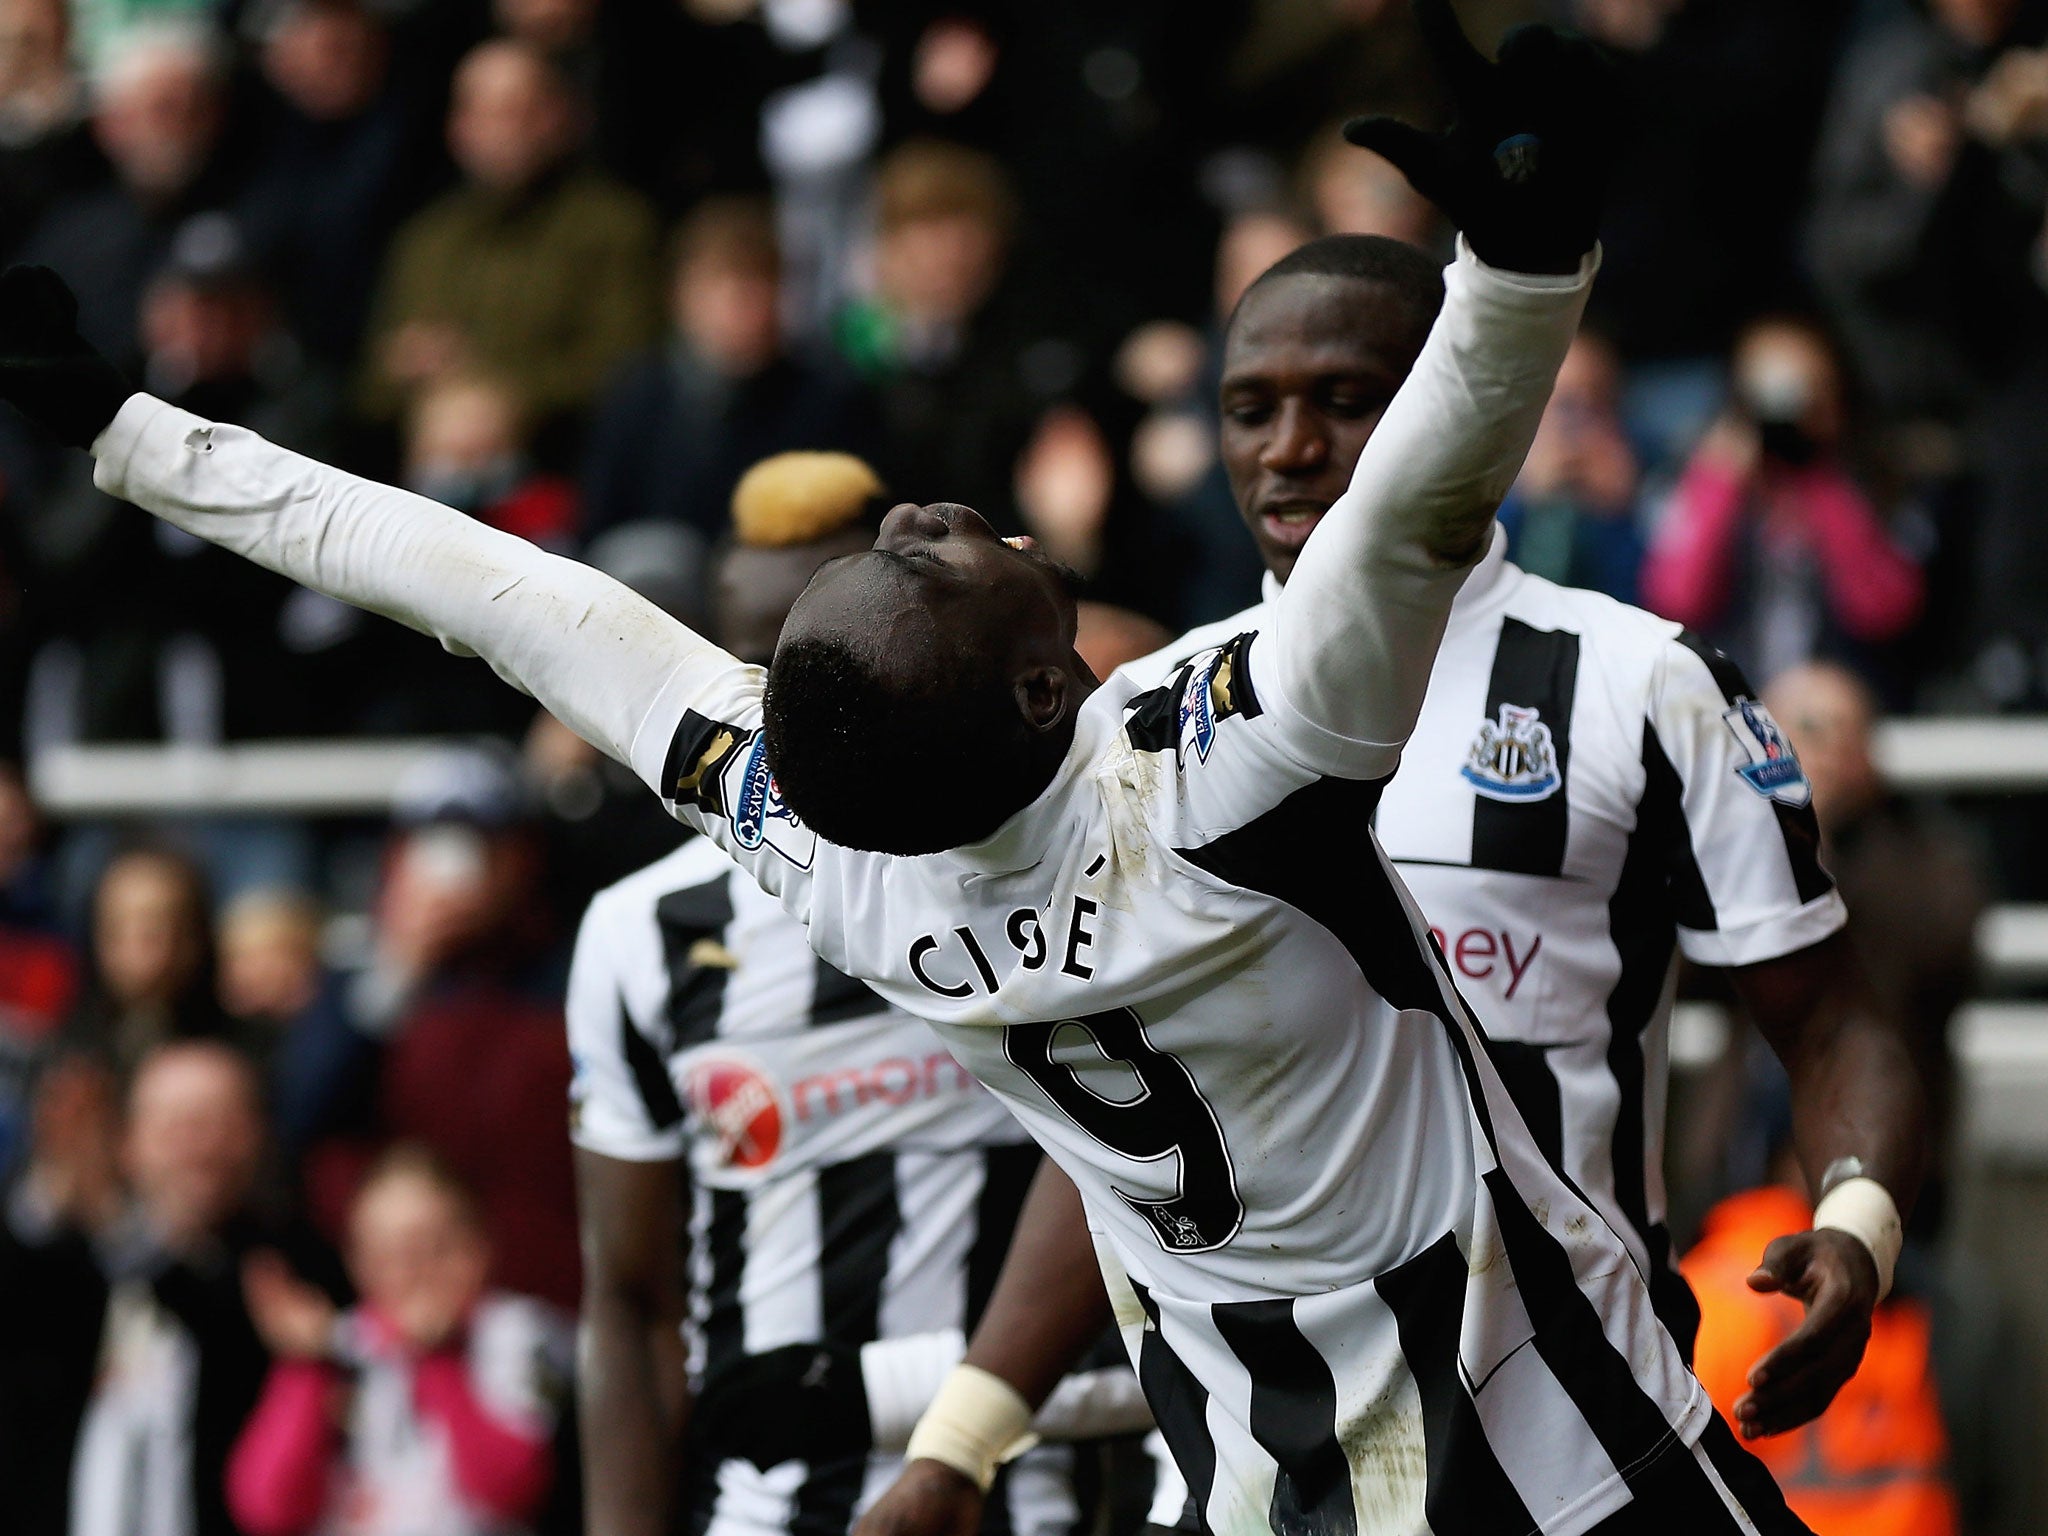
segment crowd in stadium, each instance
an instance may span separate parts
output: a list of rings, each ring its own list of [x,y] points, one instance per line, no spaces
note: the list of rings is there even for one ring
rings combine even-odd
[[[153,394],[591,561],[694,625],[711,622],[734,489],[750,465],[785,450],[839,449],[867,460],[893,500],[964,502],[1083,573],[1089,596],[1179,632],[1257,601],[1262,571],[1217,454],[1220,328],[1256,275],[1318,233],[1388,234],[1449,258],[1453,233],[1389,164],[1343,144],[1336,125],[1366,110],[1430,121],[1444,110],[1404,3],[1371,0],[0,0],[0,261],[47,264],[78,292],[86,336]],[[292,1536],[320,1528],[327,1380],[310,1361],[346,1315],[359,1376],[448,1427],[456,1488],[402,1463],[367,1472],[480,1530],[580,1530],[571,1419],[579,1264],[562,1003],[570,942],[588,898],[680,840],[653,798],[473,660],[270,575],[132,511],[10,411],[0,431],[0,1528],[30,1533]],[[1618,55],[1635,122],[1609,199],[1599,286],[1502,520],[1521,566],[1678,619],[1779,694],[1877,976],[1943,1063],[1947,1018],[1971,991],[1970,922],[1992,894],[2040,898],[2048,824],[2009,812],[1983,841],[1889,800],[1867,753],[1876,715],[2048,708],[2048,434],[2048,7],[2031,0],[1465,0],[1459,13],[1484,42],[1526,19],[1570,22]],[[207,817],[143,826],[45,820],[26,787],[37,754],[71,744],[410,735],[473,737],[420,763],[388,823]],[[1989,1299],[1942,1371],[1956,1530],[2025,1530],[2033,1412]],[[1767,1181],[1775,1101],[1735,1064],[1716,1132],[1671,1150],[1694,1222],[1714,1196]],[[203,1476],[118,1465],[138,1425],[175,1417]],[[136,1287],[177,1299],[190,1356],[145,1361]],[[450,1353],[457,1324],[489,1345]]]

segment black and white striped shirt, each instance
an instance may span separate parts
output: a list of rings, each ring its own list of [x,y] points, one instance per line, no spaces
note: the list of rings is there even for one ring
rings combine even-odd
[[[696,840],[595,897],[578,939],[569,995],[573,1140],[584,1149],[628,1161],[686,1159],[689,1178],[689,1339],[695,1380],[749,1353],[828,1338],[847,1345],[945,1327],[970,1328],[990,1292],[1039,1152],[1015,1121],[948,1053],[930,1030],[811,955],[801,928],[709,841]],[[727,1461],[692,1498],[708,1536],[842,1536],[856,1512],[888,1485],[901,1461],[880,1454],[856,1464],[759,1470],[744,1461]],[[987,1529],[1064,1536],[1076,1519],[1065,1448],[1046,1448],[1008,1468]]]
[[[1065,756],[1045,789],[986,840],[922,858],[894,857],[821,840],[783,800],[764,745],[764,673],[695,650],[680,661],[632,736],[635,770],[803,922],[816,953],[925,1019],[1076,1182],[1147,1398],[1213,1530],[1222,1533],[1493,1531],[1575,1536],[1619,1509],[1699,1436],[1712,1414],[1622,1241],[1547,1159],[1523,1124],[1411,900],[1372,836],[1371,818],[1418,714],[1449,607],[1466,573],[1433,556],[1428,536],[1481,517],[1510,484],[1579,312],[1591,268],[1563,280],[1497,273],[1462,251],[1431,337],[1263,628],[1149,680],[1120,674],[1080,703]],[[915,819],[924,787],[907,772],[889,812]],[[954,569],[936,556],[912,578],[943,585]]]
[[[1560,586],[1513,565],[1501,531],[1456,598],[1418,722],[1374,819],[1379,841],[1423,912],[1460,992],[1483,1024],[1493,1057],[1538,1141],[1625,1240],[1650,1282],[1660,1315],[1689,1353],[1699,1314],[1670,1250],[1663,1172],[1671,991],[1676,955],[1713,968],[1751,965],[1798,952],[1840,930],[1847,912],[1819,860],[1809,789],[1792,750],[1733,663],[1676,625],[1598,593]],[[1265,604],[1201,629],[1131,668],[1139,674],[1269,622]]]

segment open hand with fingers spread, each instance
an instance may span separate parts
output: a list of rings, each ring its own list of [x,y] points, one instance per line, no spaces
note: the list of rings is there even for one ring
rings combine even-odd
[[[1498,62],[1490,62],[1465,38],[1448,0],[1414,0],[1416,18],[1452,101],[1455,120],[1445,133],[1429,133],[1390,117],[1355,118],[1344,130],[1350,142],[1381,154],[1461,228],[1475,253],[1490,266],[1512,271],[1559,274],[1574,272],[1596,240],[1601,203],[1620,130],[1619,90],[1612,67],[1599,48],[1588,40],[1539,25],[1517,28],[1501,44]]]
[[[0,275],[0,395],[65,444],[87,449],[134,391],[126,378],[78,334],[76,296],[55,272],[41,266],[13,266]]]
[[[1804,1303],[1807,1312],[1800,1326],[1752,1367],[1748,1375],[1749,1391],[1734,1404],[1737,1429],[1747,1438],[1779,1434],[1811,1421],[1824,1411],[1861,1364],[1881,1288],[1879,1270],[1869,1248],[1853,1234],[1825,1227],[1783,1235],[1769,1244],[1757,1269],[1747,1279],[1751,1290],[1788,1295]]]

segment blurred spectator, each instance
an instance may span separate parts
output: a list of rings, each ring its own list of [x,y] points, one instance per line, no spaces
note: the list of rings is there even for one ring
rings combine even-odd
[[[413,390],[450,373],[482,368],[509,381],[539,425],[555,425],[588,402],[612,366],[656,331],[655,233],[651,213],[637,196],[577,164],[586,111],[544,52],[528,43],[500,40],[476,47],[456,70],[447,141],[465,184],[427,207],[401,228],[384,272],[373,322],[362,400],[373,416],[390,420]]]
[[[247,891],[227,905],[219,921],[219,993],[223,1008],[245,1036],[262,1042],[270,1065],[268,1088],[274,1138],[288,1168],[296,1170],[303,1154],[323,1136],[366,1129],[371,1115],[377,1057],[375,1042],[357,1027],[347,1008],[347,990],[342,978],[323,963],[320,952],[320,913],[310,898],[294,890],[272,888]]]
[[[534,706],[521,694],[485,684],[483,668],[471,657],[452,654],[431,639],[399,628],[315,592],[295,590],[283,618],[287,644],[308,657],[319,681],[315,694],[328,718],[324,729],[399,734],[488,734],[514,739],[528,726]],[[530,412],[517,391],[501,379],[458,369],[425,383],[407,404],[401,480],[407,488],[542,546],[563,551],[573,543],[580,515],[574,483],[536,463]]]
[[[1692,456],[1643,567],[1642,588],[1647,606],[1704,634],[1752,675],[1766,677],[1816,655],[1868,659],[1876,646],[1899,637],[1919,616],[1924,586],[1918,566],[1897,544],[1847,466],[1845,387],[1833,348],[1815,325],[1793,318],[1767,318],[1747,326],[1734,351],[1733,401]]]
[[[267,1215],[258,1185],[265,1144],[258,1078],[247,1058],[216,1042],[187,1042],[161,1047],[144,1060],[130,1093],[121,1157],[133,1204],[115,1241],[117,1274],[109,1299],[98,1373],[80,1435],[72,1482],[73,1536],[135,1536],[136,1532],[240,1536],[223,1497],[226,1459],[262,1387],[268,1360],[244,1304],[239,1269],[252,1251],[276,1249],[294,1269],[340,1296],[344,1284],[330,1254],[302,1228]]]
[[[569,1151],[560,1116],[569,1077],[560,1003],[564,975],[541,898],[542,845],[510,763],[494,753],[452,750],[430,756],[404,783],[377,908],[374,962],[355,988],[357,1025],[387,1038],[378,1100],[385,1130],[432,1147],[476,1190],[504,1284],[568,1307],[576,1303],[578,1271]]]
[[[284,0],[261,11],[259,63],[271,95],[253,137],[257,152],[250,187],[236,206],[262,259],[276,277],[293,332],[320,364],[339,371],[352,363],[363,335],[380,260],[400,219],[420,202],[434,155],[418,89],[409,89],[394,67],[391,37],[380,12],[356,0]]]
[[[1711,415],[1721,383],[1721,364],[1740,326],[1758,313],[1796,306],[1804,299],[1796,259],[1798,223],[1824,99],[1815,84],[1827,77],[1857,0],[1569,0],[1571,20],[1615,51],[1633,114],[1602,216],[1603,271],[1592,313],[1629,363],[1629,423],[1660,459],[1682,453]]]
[[[1530,572],[1565,585],[1601,591],[1623,602],[1635,603],[1644,546],[1637,523],[1638,461],[1620,417],[1622,371],[1612,347],[1596,332],[1584,331],[1576,338],[1562,366],[1521,475],[1498,515],[1509,536],[1509,558]]]
[[[1873,34],[1843,66],[1820,162],[1808,244],[1822,291],[1879,403],[1902,426],[1891,446],[1911,473],[1970,477],[1942,532],[1956,581],[1933,637],[1954,639],[1978,707],[2039,707],[2048,697],[2048,614],[2038,598],[2048,580],[2048,558],[2038,534],[2048,461],[2039,424],[2048,405],[2048,296],[2043,283],[2048,191],[2042,156],[2048,144],[2048,17],[2020,0],[1934,0]]]
[[[1316,136],[1303,156],[1297,175],[1303,200],[1314,213],[1321,234],[1376,234],[1432,250],[1443,249],[1447,240],[1447,227],[1434,205],[1415,191],[1401,172],[1381,155],[1354,147],[1343,138],[1340,123],[1332,123]]]
[[[78,984],[77,963],[69,945],[54,930],[44,880],[42,852],[43,828],[17,766],[0,760],[0,1178],[12,1168],[26,1124],[29,1081],[73,1007]]]
[[[215,946],[206,878],[193,860],[169,846],[143,844],[116,854],[104,867],[93,895],[88,978],[85,996],[68,1029],[69,1041],[108,1060],[125,1079],[157,1047],[170,1042],[240,1038],[219,1004],[215,991]]]
[[[227,205],[235,189],[219,154],[228,111],[227,58],[221,39],[196,22],[140,22],[120,37],[94,73],[92,131],[115,174],[104,188],[79,190],[54,202],[21,249],[21,259],[49,265],[61,273],[78,295],[81,329],[90,342],[121,364],[133,365],[139,353],[138,315],[144,288],[168,256],[173,235],[192,213]]]
[[[254,1258],[243,1272],[251,1313],[275,1360],[260,1402],[235,1447],[227,1478],[228,1502],[246,1536],[291,1536],[342,1528],[366,1536],[463,1536],[530,1531],[552,1482],[551,1431],[568,1356],[567,1326],[541,1303],[486,1289],[492,1254],[472,1194],[442,1163],[417,1148],[398,1147],[383,1156],[367,1177],[350,1214],[347,1259],[360,1304],[342,1313],[322,1290],[297,1279],[274,1258]]]
[[[1956,1536],[1964,1529],[1949,1472],[1953,1436],[1942,1410],[1937,1349],[1928,1299],[1901,1284],[1876,1309],[1861,1365],[1820,1418],[1788,1433],[1751,1442],[1751,1448],[1772,1472],[1793,1511],[1819,1536]],[[1701,1305],[1694,1368],[1723,1416],[1733,1421],[1734,1405],[1748,1390],[1748,1370],[1799,1327],[1805,1308],[1792,1296],[1755,1292],[1748,1283],[1766,1246],[1780,1234],[1810,1226],[1813,1213],[1793,1167],[1785,1183],[1733,1194],[1708,1212],[1700,1240],[1680,1264]]]
[[[2012,324],[2015,292],[2031,287],[2025,251],[2039,229],[2038,211],[1999,232],[1987,217],[2004,199],[1994,182],[2030,188],[2039,180],[2017,152],[2005,175],[1995,163],[2007,153],[1992,130],[1987,75],[1993,73],[2019,32],[2022,0],[1932,0],[1905,8],[1864,36],[1842,62],[1814,166],[1814,195],[1805,238],[1817,285],[1858,372],[1879,408],[1892,418],[1930,417],[1955,422],[1968,402],[1977,370],[1972,348],[1991,339],[1986,326]]]
[[[494,378],[451,373],[424,385],[411,403],[407,436],[405,478],[406,487],[496,527],[546,547],[562,550],[571,545],[579,522],[575,488],[567,479],[537,469],[532,460],[524,408],[515,390]]]
[[[192,537],[158,530],[92,485],[92,463],[70,454],[57,465],[29,532],[31,549],[52,596],[52,629],[62,645],[40,659],[38,733],[45,739],[119,740],[156,736],[209,742],[303,731],[311,708],[293,655],[279,644],[282,615],[294,587]],[[332,388],[305,370],[237,225],[224,214],[203,214],[181,225],[144,291],[140,318],[144,385],[159,396],[210,418],[234,421],[288,447],[318,454],[329,448],[336,407]]]
[[[1188,627],[1226,616],[1256,601],[1264,571],[1257,549],[1244,538],[1242,521],[1216,448],[1214,427],[1224,328],[1247,287],[1271,265],[1315,236],[1315,230],[1285,211],[1252,210],[1227,222],[1215,251],[1212,322],[1200,336],[1179,325],[1148,325],[1127,341],[1118,362],[1126,387],[1152,407],[1132,438],[1133,473],[1146,492],[1163,507],[1173,592],[1163,608],[1177,626]]]
[[[65,0],[5,0],[0,5],[0,261],[8,260],[52,202],[104,178],[107,170],[87,127],[85,91],[71,61],[69,17]]]
[[[7,1188],[4,1216],[0,1222],[0,1402],[0,1488],[5,1488],[9,1528],[33,1536],[61,1536],[68,1528],[71,1470],[81,1420],[92,1388],[108,1288],[95,1246],[122,1211],[124,1198],[118,1169],[119,1099],[109,1071],[74,1055],[51,1065],[39,1078],[28,1162]]]
[[[1771,680],[1762,697],[1789,738],[1809,779],[1823,838],[1823,856],[1850,910],[1849,932],[1881,1006],[1909,1025],[1908,1036],[1930,1098],[1933,1124],[1953,1125],[1950,1021],[1977,984],[1976,930],[1988,900],[1980,853],[1956,826],[1890,790],[1874,762],[1872,740],[1879,713],[1874,694],[1858,677],[1836,664],[1797,666]],[[1944,1148],[1937,1145],[1915,1217],[1916,1226],[1928,1226],[1940,1216]]]
[[[670,294],[671,336],[618,373],[593,417],[584,477],[588,530],[593,534],[629,521],[679,522],[711,541],[722,533],[734,487],[748,466],[775,453],[799,449],[872,453],[879,428],[872,399],[852,381],[795,354],[782,331],[785,296],[773,211],[764,200],[715,196],[696,207],[678,230]]]
[[[877,172],[873,295],[839,316],[837,339],[847,359],[879,390],[888,449],[884,473],[900,494],[917,502],[945,497],[975,507],[1006,532],[1020,531],[1013,477],[1047,410],[1067,396],[1080,381],[1087,361],[1076,348],[1045,337],[1043,317],[1023,313],[1003,281],[1016,210],[1005,178],[995,161],[976,151],[935,141],[914,141],[890,153]]]

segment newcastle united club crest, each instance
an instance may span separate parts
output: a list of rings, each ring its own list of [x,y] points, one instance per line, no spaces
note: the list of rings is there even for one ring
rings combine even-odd
[[[1480,796],[1510,803],[1542,800],[1555,793],[1561,782],[1551,730],[1535,707],[1501,703],[1497,719],[1483,723],[1460,772]]]

